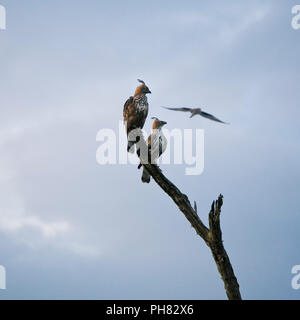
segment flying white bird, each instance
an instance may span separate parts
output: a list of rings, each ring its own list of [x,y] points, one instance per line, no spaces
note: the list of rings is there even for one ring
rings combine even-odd
[[[203,117],[207,118],[211,120],[225,124],[229,124],[229,123],[221,121],[221,120],[210,114],[203,111],[199,108],[188,108],[186,107],[178,108],[162,107],[169,110],[178,111],[186,112],[190,112],[191,114],[190,118],[194,117],[195,115],[199,115]]]

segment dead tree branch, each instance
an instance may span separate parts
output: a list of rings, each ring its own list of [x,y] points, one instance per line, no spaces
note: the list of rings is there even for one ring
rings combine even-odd
[[[239,289],[239,285],[236,278],[229,258],[223,245],[222,234],[220,223],[220,216],[223,203],[223,197],[221,194],[216,201],[213,201],[209,215],[209,228],[207,228],[198,216],[196,202],[194,202],[194,209],[191,205],[188,197],[184,194],[169,180],[165,177],[157,165],[149,164],[146,159],[144,159],[140,156],[141,161],[148,172],[159,186],[163,190],[169,195],[178,207],[179,209],[185,216],[197,233],[205,242],[211,251],[220,274],[224,283],[227,296],[229,300],[241,300],[241,295]],[[140,141],[143,145],[146,142]],[[142,148],[146,148],[145,144]]]

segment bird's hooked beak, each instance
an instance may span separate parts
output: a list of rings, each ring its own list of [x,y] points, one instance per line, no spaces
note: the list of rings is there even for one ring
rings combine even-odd
[[[161,127],[167,124],[167,122],[163,121],[161,121]]]
[[[146,93],[147,93],[151,94],[152,92],[148,89]]]

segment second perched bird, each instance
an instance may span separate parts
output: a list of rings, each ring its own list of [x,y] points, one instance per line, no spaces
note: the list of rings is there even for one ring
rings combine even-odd
[[[148,163],[155,164],[160,156],[165,152],[167,145],[167,140],[165,136],[163,135],[162,128],[167,122],[159,120],[158,118],[153,117],[154,121],[152,127],[152,133],[148,138],[147,142],[148,148],[148,154],[149,156]],[[147,183],[151,182],[150,181],[150,176],[146,169],[144,168],[143,167],[142,179],[141,177],[142,182]],[[137,168],[141,168],[142,164],[140,164]]]
[[[137,87],[134,96],[131,96],[125,103],[123,111],[123,116],[126,127],[127,132],[127,136],[129,136],[130,132],[135,129],[142,129],[148,114],[148,109],[149,107],[146,95],[147,94],[152,92],[149,89],[146,85],[144,81],[137,79],[142,84]],[[133,152],[134,150],[130,148],[138,141],[132,141],[128,140],[127,151]]]
[[[186,112],[190,112],[191,114],[190,118],[194,117],[195,115],[199,115],[201,116],[209,119],[215,121],[225,124],[230,124],[226,122],[224,122],[220,120],[214,116],[201,110],[200,108],[190,108],[184,107],[180,108],[176,108],[162,107],[169,110],[178,111]]]

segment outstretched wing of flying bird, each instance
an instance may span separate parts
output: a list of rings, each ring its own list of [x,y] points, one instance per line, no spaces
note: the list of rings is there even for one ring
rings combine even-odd
[[[177,108],[163,107],[163,108],[174,111],[191,112],[191,118],[195,116],[195,115],[199,115],[214,121],[225,124],[230,124],[225,122],[224,122],[212,115],[208,113],[204,112],[199,108],[189,108],[185,107]]]
[[[190,108],[183,107],[181,108],[177,108],[163,107],[164,108],[170,110],[176,111],[189,112],[193,109]]]
[[[212,115],[208,113],[201,111],[201,114],[200,115],[211,120],[225,124],[229,124],[225,122],[224,122]]]

